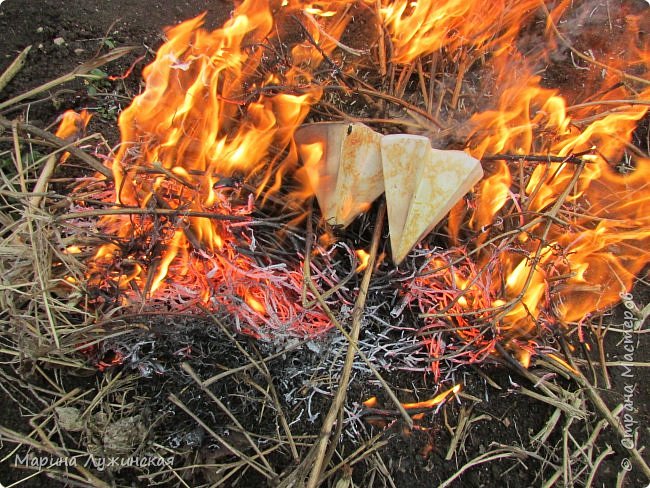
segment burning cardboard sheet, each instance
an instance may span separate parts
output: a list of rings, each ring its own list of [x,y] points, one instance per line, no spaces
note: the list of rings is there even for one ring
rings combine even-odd
[[[381,135],[363,124],[357,123],[317,123],[303,126],[295,133],[295,139],[312,188],[317,198],[323,217],[331,224],[347,227],[356,216],[367,210],[375,199],[384,191],[380,150]]]
[[[410,250],[443,219],[457,201],[465,195],[484,175],[479,161],[460,151],[445,151],[433,149],[428,138],[414,135],[395,135],[383,136],[361,123],[318,123],[302,126],[294,136],[311,186],[317,198],[323,216],[331,224],[347,227],[356,216],[368,209],[373,201],[385,190],[386,195],[392,253],[395,264],[401,263]]]
[[[483,172],[480,162],[462,151],[449,150],[445,151],[433,149],[428,138],[414,135],[388,135],[381,139],[381,150],[393,262],[397,264],[401,263],[410,250],[438,224],[458,201],[482,178]]]

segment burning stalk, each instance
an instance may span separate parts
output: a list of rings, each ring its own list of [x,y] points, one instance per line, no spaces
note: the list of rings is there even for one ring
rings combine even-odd
[[[461,385],[455,385],[454,387],[443,392],[428,400],[419,402],[409,403],[401,403],[401,406],[407,411],[410,416],[415,417],[428,412],[439,407],[444,404],[448,397],[458,394],[461,389]],[[398,417],[401,415],[400,410],[388,410],[375,407],[377,398],[373,397],[363,402],[364,408],[360,415],[365,416]]]
[[[528,162],[547,163],[558,163],[581,164],[588,162],[588,160],[578,155],[570,155],[566,157],[561,157],[549,155],[534,155],[530,154],[526,155],[508,154],[495,154],[491,155],[484,155],[481,159],[482,162],[498,161]]]
[[[15,127],[19,130],[32,134],[52,144],[69,152],[77,158],[89,165],[93,170],[97,171],[109,179],[112,179],[112,174],[101,162],[86,153],[67,141],[42,129],[26,123],[16,122]],[[13,125],[13,122],[0,115],[0,126],[11,129]]]

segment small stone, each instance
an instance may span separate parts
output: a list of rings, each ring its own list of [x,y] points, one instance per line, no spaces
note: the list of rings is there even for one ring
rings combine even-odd
[[[61,46],[65,44],[65,39],[62,37],[58,37],[54,39],[53,42],[56,46]]]
[[[127,456],[133,453],[146,436],[147,430],[140,416],[133,416],[120,419],[108,425],[103,434],[102,438],[104,449],[107,455],[114,456]]]
[[[57,407],[55,410],[60,427],[64,430],[74,432],[82,431],[84,427],[79,409],[71,407]]]
[[[36,30],[37,33],[43,33],[44,31],[43,27],[38,27]]]
[[[76,48],[78,49],[74,49],[74,53],[77,55],[80,55],[86,51],[82,48]]]

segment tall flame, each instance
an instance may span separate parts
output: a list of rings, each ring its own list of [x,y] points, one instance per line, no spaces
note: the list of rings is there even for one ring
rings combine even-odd
[[[581,89],[569,83],[563,91],[542,86],[541,76],[534,75],[536,57],[525,58],[515,51],[489,61],[493,93],[498,95],[495,107],[472,116],[466,150],[479,159],[492,154],[522,155],[521,161],[501,159],[485,164],[487,177],[479,184],[469,212],[457,207],[449,219],[450,240],[457,245],[433,257],[424,271],[414,281],[406,297],[416,301],[425,318],[425,326],[419,333],[433,358],[451,354],[456,360],[476,361],[493,352],[496,340],[519,345],[518,356],[529,358],[541,329],[581,323],[594,312],[604,310],[620,301],[620,293],[632,289],[636,275],[650,262],[650,231],[648,207],[650,200],[650,159],[632,145],[632,137],[642,121],[647,120],[650,95],[650,45],[641,33],[649,26],[647,17],[627,14],[624,29],[584,60],[586,73],[580,73]],[[585,19],[586,7],[580,4],[572,12],[568,2],[561,2],[553,13],[542,7],[548,16],[549,50],[536,50],[539,59],[548,59],[556,46],[567,49],[568,40],[556,26],[564,14]],[[405,60],[422,54],[420,41],[397,46]],[[441,330],[449,330],[449,322],[453,322],[453,334],[464,346],[456,346],[442,339]],[[450,3],[446,6],[479,12],[481,2]],[[484,22],[476,22],[470,29],[490,29],[487,13]],[[596,40],[603,36],[595,25],[586,32]],[[447,40],[443,35],[432,48],[461,40]],[[411,10],[413,16],[425,6],[418,2]],[[480,37],[469,36],[461,42],[480,42]],[[412,30],[411,41],[424,33]],[[627,162],[627,171],[620,171],[618,166]],[[538,159],[527,163],[530,154]],[[438,373],[436,361],[431,368]]]
[[[502,51],[508,49],[509,43],[513,41],[525,21],[539,4],[538,0],[499,0],[490,2],[459,0],[398,0],[387,2],[380,12],[385,24],[391,35],[394,48],[394,61],[398,63],[410,62],[422,55],[433,53],[444,48],[451,52],[459,52],[463,49],[474,50],[480,54],[490,52],[497,55]]]
[[[321,312],[301,310],[296,300],[284,296],[294,293],[299,297],[302,290],[301,272],[285,270],[263,274],[254,260],[236,251],[235,246],[255,245],[234,223],[247,219],[254,207],[254,198],[263,194],[265,199],[279,189],[284,175],[295,167],[298,156],[291,137],[322,93],[320,85],[312,83],[312,73],[335,46],[350,17],[329,8],[330,2],[306,3],[294,0],[273,6],[268,0],[244,0],[223,27],[210,32],[202,29],[204,14],[166,30],[167,40],[160,48],[154,61],[143,70],[145,89],[120,116],[121,145],[111,162],[115,183],[115,206],[151,210],[152,215],[109,215],[99,225],[122,242],[103,245],[95,255],[89,271],[91,285],[107,286],[107,276],[123,298],[131,288],[158,298],[174,293],[191,300],[235,307],[246,312],[248,324],[242,325],[257,334],[261,320],[281,329],[301,318],[304,330],[329,327],[329,321]],[[305,40],[295,44],[287,57],[280,57],[273,43],[282,28],[280,21],[304,15],[314,22],[304,22]],[[242,182],[254,191],[247,200],[241,189]],[[165,286],[171,275],[174,287]],[[131,255],[122,255],[130,247]]]
[[[494,174],[484,181],[470,228],[479,233],[486,225],[491,225],[509,198],[516,202],[518,217],[512,224],[520,227],[522,232],[513,234],[512,245],[498,251],[498,261],[491,269],[491,276],[480,279],[492,280],[491,295],[517,301],[503,317],[505,328],[514,328],[522,336],[533,327],[543,309],[553,309],[561,323],[581,320],[594,310],[601,310],[617,302],[622,289],[630,290],[635,276],[650,259],[647,205],[650,197],[647,185],[650,169],[647,158],[637,158],[635,171],[628,176],[617,172],[612,164],[621,160],[638,122],[647,112],[646,105],[631,105],[586,124],[575,122],[568,116],[564,99],[553,92],[540,87],[538,78],[532,77],[527,84],[506,90],[501,98],[502,110],[480,114],[474,118],[475,130],[470,148],[479,157],[486,152],[508,152],[516,154],[550,154],[567,159],[576,154],[590,153],[582,166],[574,162],[538,164],[527,179],[527,185],[510,190],[513,174],[504,162],[496,163]],[[564,192],[565,202],[556,214],[547,218],[542,215],[550,211]],[[499,273],[506,278],[502,294]],[[489,137],[479,137],[482,131],[491,133]],[[648,96],[649,89],[639,97]],[[485,238],[475,241],[481,245]]]

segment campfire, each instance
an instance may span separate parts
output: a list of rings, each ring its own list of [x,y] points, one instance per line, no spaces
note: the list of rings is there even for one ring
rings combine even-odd
[[[592,80],[587,102],[572,93],[571,104],[557,90],[543,87],[514,49],[506,49],[535,10],[532,4],[503,4],[503,12],[479,4],[449,5],[440,13],[433,2],[390,4],[377,10],[363,3],[335,2],[315,5],[244,2],[224,26],[212,32],[202,29],[202,16],[170,29],[154,61],[142,72],[147,87],[120,116],[121,145],[107,163],[113,173],[104,200],[116,204],[98,225],[105,234],[116,236],[98,250],[89,263],[88,286],[99,291],[96,303],[108,301],[110,306],[159,303],[152,306],[205,307],[235,315],[243,332],[266,337],[274,333],[316,336],[333,326],[320,306],[304,307],[316,298],[304,281],[305,253],[281,261],[255,256],[255,210],[276,207],[271,211],[303,218],[315,193],[325,223],[347,227],[383,193],[382,166],[386,181],[392,257],[400,263],[415,243],[431,231],[431,212],[438,212],[434,225],[454,206],[440,234],[448,236],[434,243],[415,279],[403,280],[401,306],[415,307],[425,320],[421,329],[433,358],[445,354],[445,339],[435,329],[454,327],[460,343],[471,342],[474,346],[459,356],[473,362],[492,352],[497,341],[515,345],[524,358],[535,353],[535,339],[546,330],[578,326],[592,314],[618,302],[648,261],[648,232],[644,225],[649,159],[640,157],[620,168],[634,132],[648,105],[629,102],[599,117],[591,114],[616,99],[648,99],[648,86],[633,94],[620,80],[623,73],[619,65],[605,67],[600,80]],[[458,178],[439,166],[420,167],[431,140],[441,144],[433,114],[420,123],[435,136],[418,139],[394,136],[389,146],[360,134],[381,135],[356,125],[314,126],[310,134],[294,140],[294,134],[329,87],[354,94],[353,84],[371,52],[349,47],[339,41],[354,16],[377,21],[392,49],[393,75],[399,74],[392,92],[405,92],[409,73],[419,69],[423,101],[427,101],[434,82],[426,86],[426,54],[460,56],[457,87],[462,88],[462,75],[483,56],[493,56],[481,62],[495,84],[496,108],[446,114],[465,136],[464,151],[482,161],[486,172],[472,198],[464,197],[483,172],[463,183],[462,177],[476,171],[447,151],[437,157],[462,175]],[[626,61],[643,70],[648,54],[635,44],[636,31],[628,30]],[[290,28],[304,30],[282,58],[276,45]],[[424,177],[456,178],[448,201],[443,188],[421,183]],[[328,270],[328,280],[317,280],[318,294],[342,278]],[[314,78],[319,69],[331,71],[342,87]],[[547,29],[550,37],[563,7],[549,14]],[[386,122],[387,130],[400,129],[398,119]],[[322,259],[332,249],[312,249]],[[518,64],[519,76],[509,76],[513,64]],[[505,14],[506,21],[497,23],[493,16]],[[329,180],[333,165],[339,179]]]
[[[62,154],[50,157],[32,192],[31,209],[44,207],[47,184],[56,167],[82,157],[96,174],[73,178],[70,194],[57,203],[56,225],[62,225],[62,251],[53,261],[58,272],[57,296],[77,296],[74,306],[102,327],[102,334],[72,333],[64,354],[80,354],[104,375],[128,365],[144,377],[169,374],[137,334],[130,342],[112,339],[110,321],[123,321],[125,335],[134,334],[136,317],[181,316],[210,321],[252,361],[269,382],[274,409],[283,409],[264,358],[239,346],[240,338],[254,338],[259,348],[306,347],[328,364],[294,374],[307,384],[323,370],[335,371],[337,384],[319,421],[320,432],[301,453],[289,432],[294,413],[278,414],[295,469],[284,478],[268,463],[262,447],[230,413],[242,445],[214,434],[226,451],[264,478],[315,486],[329,480],[339,439],[371,427],[387,433],[396,425],[430,436],[439,411],[479,398],[464,392],[464,370],[473,371],[501,390],[480,367],[496,364],[510,368],[542,393],[522,387],[510,378],[511,386],[557,409],[535,441],[547,442],[561,415],[586,421],[586,400],[620,440],[640,477],[650,474],[641,446],[617,416],[625,409],[607,406],[592,383],[598,367],[608,384],[603,330],[593,325],[623,300],[641,329],[646,312],[635,306],[633,292],[650,260],[648,123],[650,58],[648,8],[617,5],[617,13],[595,2],[365,1],[332,0],[322,2],[243,0],[220,28],[206,28],[205,13],[165,30],[165,41],[142,71],[143,89],[119,115],[120,141],[110,149],[83,138],[90,112],[65,112],[55,137],[24,122],[0,121],[17,138],[21,130],[60,146]],[[604,458],[615,452],[608,448],[576,460],[576,472],[556,466],[543,481],[590,484]],[[188,331],[183,341],[173,342],[183,373],[227,411],[188,362],[197,349]],[[409,399],[389,385],[385,373],[424,380],[431,390]],[[346,389],[360,370],[377,386],[349,406]],[[472,421],[464,405],[446,459],[455,455]],[[170,391],[170,402],[210,432],[176,391]],[[487,461],[482,452],[441,484],[447,487],[473,466]],[[283,380],[278,387],[288,402],[299,406],[296,390]],[[492,455],[522,459],[531,454],[501,447]],[[586,396],[582,404],[561,381],[574,381]],[[84,66],[77,74],[125,53],[126,49]],[[312,392],[302,396],[312,423]],[[30,97],[29,93],[0,104],[3,109]],[[422,448],[425,458],[438,447],[428,440]],[[156,325],[156,337],[175,334]],[[50,341],[61,349],[56,329]],[[597,347],[597,369],[590,357]],[[133,66],[121,77],[135,76]],[[583,373],[588,363],[594,376]]]

